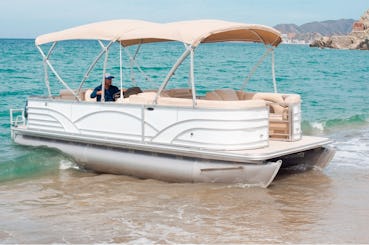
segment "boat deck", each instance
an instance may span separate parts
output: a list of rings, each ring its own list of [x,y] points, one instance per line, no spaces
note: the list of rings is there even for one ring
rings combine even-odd
[[[302,139],[297,141],[284,141],[270,140],[268,147],[250,150],[232,151],[232,153],[247,156],[251,158],[263,160],[277,157],[307,150],[315,148],[328,144],[333,142],[330,139],[321,137],[309,136],[302,136]]]
[[[22,135],[22,138],[27,141],[33,141],[35,145],[48,145],[50,141],[57,141],[63,144],[79,144],[94,145],[102,147],[113,147],[118,149],[148,152],[156,154],[168,154],[180,157],[186,157],[238,162],[261,163],[266,160],[288,155],[313,149],[332,143],[330,139],[321,137],[309,136],[302,136],[302,139],[297,141],[284,141],[270,140],[268,147],[256,149],[233,151],[207,150],[199,148],[186,147],[182,147],[174,145],[145,143],[137,142],[129,142],[111,138],[101,138],[61,133],[55,133],[36,131],[21,126],[13,129],[14,133],[18,135]]]

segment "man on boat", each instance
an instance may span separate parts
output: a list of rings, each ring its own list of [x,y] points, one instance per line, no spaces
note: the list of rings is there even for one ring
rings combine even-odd
[[[105,101],[115,101],[114,94],[120,92],[119,88],[113,85],[112,84],[112,79],[115,77],[106,72],[105,76],[105,91],[104,98],[105,96]],[[102,90],[102,86],[100,83],[100,85],[96,87],[92,93],[91,92],[90,98],[94,98],[97,97],[97,101],[101,101]]]

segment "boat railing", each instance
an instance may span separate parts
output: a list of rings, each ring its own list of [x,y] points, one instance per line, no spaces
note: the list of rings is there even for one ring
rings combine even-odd
[[[24,126],[26,122],[25,111],[24,109],[10,109],[10,125],[13,127],[18,127],[20,125]]]

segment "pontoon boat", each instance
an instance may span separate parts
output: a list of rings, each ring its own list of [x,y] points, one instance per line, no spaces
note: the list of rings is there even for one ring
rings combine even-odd
[[[45,82],[49,94],[45,96],[32,96],[28,98],[26,110],[11,110],[11,131],[13,140],[18,144],[56,148],[71,156],[81,167],[104,173],[122,174],[143,178],[150,178],[173,182],[210,182],[241,183],[257,186],[267,187],[273,180],[281,167],[287,167],[298,164],[323,168],[328,164],[334,155],[334,150],[327,145],[332,142],[326,138],[301,135],[301,100],[299,95],[278,93],[274,70],[274,50],[281,42],[281,34],[276,30],[267,26],[229,22],[217,20],[201,20],[177,22],[161,24],[134,20],[114,20],[94,23],[36,37],[35,43],[43,58],[45,74]],[[98,61],[105,56],[101,82],[103,89],[108,51],[113,44],[118,44],[120,55],[130,46],[140,47],[153,42],[182,42],[185,50],[163,80],[159,88],[128,94],[121,90],[119,99],[114,102],[104,102],[104,94],[100,103],[90,97],[92,88],[84,88],[85,83]],[[194,53],[200,44],[230,41],[263,43],[267,49],[259,62],[271,53],[272,58],[272,79],[275,93],[247,92],[240,83],[240,90],[228,89],[218,89],[209,91],[204,95],[197,95],[194,68]],[[101,46],[101,51],[88,69],[78,87],[72,88],[61,77],[50,61],[57,42],[65,40],[97,40]],[[189,70],[189,86],[184,88],[167,89],[167,85],[176,71],[186,59],[190,61]],[[65,88],[56,95],[52,93],[48,74],[50,70]],[[46,53],[43,49],[45,43],[51,47]],[[134,63],[137,52],[130,57]],[[119,68],[122,75],[122,62]],[[105,124],[109,117],[109,125]],[[254,72],[256,65],[249,74]],[[123,87],[121,74],[121,89]]]

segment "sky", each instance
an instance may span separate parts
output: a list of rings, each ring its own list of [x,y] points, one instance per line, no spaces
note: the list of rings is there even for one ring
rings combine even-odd
[[[34,38],[39,35],[93,22],[114,19],[137,19],[158,22],[166,22],[195,19],[218,19],[248,23],[262,24],[272,26],[279,24],[292,23],[299,25],[310,22],[317,21],[344,19],[358,19],[369,7],[369,0],[240,0],[0,0],[0,38]]]

